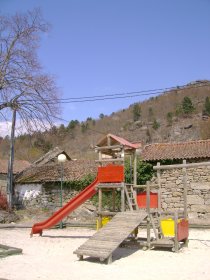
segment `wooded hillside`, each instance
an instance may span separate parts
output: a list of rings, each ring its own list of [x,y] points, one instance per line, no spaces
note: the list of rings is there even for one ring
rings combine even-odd
[[[72,158],[85,159],[93,159],[97,157],[93,149],[96,144],[101,138],[108,133],[112,133],[125,138],[132,142],[137,141],[143,142],[144,144],[158,142],[183,141],[210,138],[210,81],[197,81],[186,85],[163,93],[156,97],[153,97],[141,103],[137,103],[133,104],[128,108],[113,113],[109,116],[105,116],[102,111],[98,119],[87,118],[83,123],[76,120],[72,120],[67,124],[55,127],[45,132],[38,132],[31,135],[22,135],[16,138],[15,149],[15,158],[33,161],[53,147],[58,146],[64,149]],[[9,138],[1,139],[0,157],[7,158],[9,146]]]

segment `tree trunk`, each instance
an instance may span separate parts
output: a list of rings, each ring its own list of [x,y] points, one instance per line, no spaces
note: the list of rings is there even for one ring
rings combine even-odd
[[[16,115],[16,109],[13,110],[12,124],[11,131],[10,148],[10,152],[8,166],[7,183],[7,198],[10,210],[13,206],[13,173],[14,155],[14,149],[15,133]]]

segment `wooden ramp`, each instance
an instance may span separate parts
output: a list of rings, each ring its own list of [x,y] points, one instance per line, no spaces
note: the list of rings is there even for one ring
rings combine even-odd
[[[143,220],[148,216],[145,210],[139,210],[141,211],[121,212],[114,216],[113,219],[97,232],[88,240],[75,251],[73,252],[82,260],[84,255],[87,256],[99,258],[101,262],[102,261],[107,260],[107,264],[112,262],[112,254],[115,249],[131,234],[134,229],[140,225]]]

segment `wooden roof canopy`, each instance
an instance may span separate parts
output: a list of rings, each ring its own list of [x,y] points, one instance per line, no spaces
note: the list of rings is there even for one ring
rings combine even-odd
[[[131,154],[138,149],[142,147],[141,143],[132,143],[123,138],[120,137],[112,134],[107,134],[106,136],[99,141],[95,148],[96,151],[101,151],[101,153],[107,155],[114,156],[114,154],[118,155],[117,154],[122,151],[122,148],[126,154]]]

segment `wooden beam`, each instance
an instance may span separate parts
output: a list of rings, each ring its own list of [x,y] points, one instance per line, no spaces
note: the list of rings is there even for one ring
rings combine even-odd
[[[107,150],[112,150],[119,149],[120,150],[124,147],[121,145],[107,145],[109,146],[95,147],[96,152],[97,151],[105,150],[109,149]]]
[[[175,210],[174,217],[174,227],[175,231],[174,244],[174,251],[177,252],[178,252],[179,248],[178,235],[178,215],[176,211]]]
[[[96,212],[98,215],[105,216],[114,216],[119,212],[105,211],[98,211]]]
[[[96,189],[102,189],[106,191],[106,190],[109,191],[112,189],[116,189],[119,190],[123,188],[123,184],[119,183],[112,183],[106,184],[101,183],[97,185]]]
[[[116,209],[116,192],[114,188],[112,191],[112,210],[115,211]]]
[[[151,243],[150,230],[150,186],[148,180],[147,182],[146,197],[146,201],[147,217],[147,246],[149,250],[150,248],[150,244],[151,246],[150,241]]]
[[[161,209],[161,176],[159,168],[157,171],[158,188],[158,210],[160,213]],[[157,167],[160,167],[160,162],[158,162],[157,165]]]
[[[137,185],[137,156],[135,151],[134,154],[134,161],[133,165],[134,163],[133,169],[134,167],[134,175],[133,173],[134,179],[134,185]]]
[[[146,189],[147,185],[146,184],[142,185],[144,184],[140,185],[135,185],[135,186],[132,184],[127,184],[126,182],[126,185],[133,185],[133,188],[140,189]],[[157,188],[160,186],[157,184],[150,184],[150,188]]]
[[[99,198],[98,204],[99,202],[98,207],[98,212],[102,212],[102,191],[103,190],[99,189],[98,194],[98,200]],[[102,215],[99,215],[98,221],[99,225],[99,229],[102,228]]]
[[[98,161],[98,163],[109,162],[124,162],[124,159],[120,158],[116,158],[118,159],[103,159],[95,160],[96,164]]]
[[[199,167],[210,166],[210,162],[208,161],[209,162],[196,163],[180,164],[169,165],[155,166],[152,168],[155,170],[167,170],[182,168],[194,168]]]
[[[184,194],[184,217],[186,220],[188,215],[187,212],[187,172],[185,167],[183,169],[183,178]],[[186,164],[186,160],[183,160],[183,165],[185,166]]]
[[[123,188],[121,188],[121,211],[124,212],[125,210],[125,189]]]

